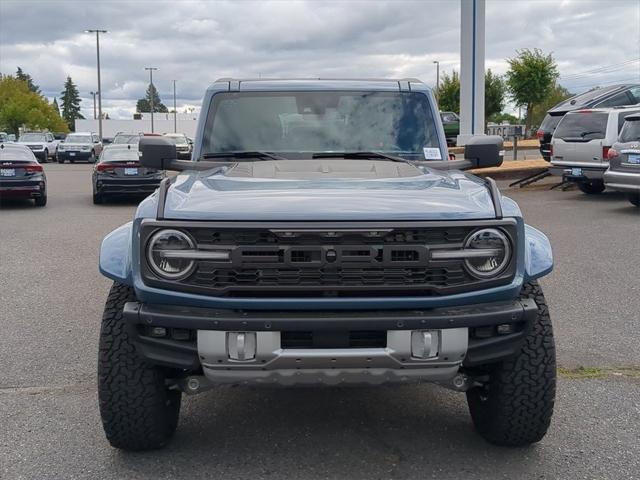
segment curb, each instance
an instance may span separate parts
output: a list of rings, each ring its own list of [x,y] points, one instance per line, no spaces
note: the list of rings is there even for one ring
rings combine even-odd
[[[483,178],[488,177],[498,180],[507,180],[518,179],[538,173],[541,173],[548,170],[550,164],[541,158],[536,160],[514,161],[505,161],[502,166],[482,169],[472,169],[468,171],[475,175]]]

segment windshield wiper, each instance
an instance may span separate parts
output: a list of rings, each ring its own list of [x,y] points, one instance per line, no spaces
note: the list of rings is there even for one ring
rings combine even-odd
[[[408,163],[414,163],[410,160],[392,155],[371,151],[348,151],[346,152],[326,152],[314,153],[311,157],[315,159],[328,158],[362,159],[383,159],[397,162]]]
[[[599,133],[604,133],[600,131],[588,131],[586,132],[582,132],[580,135],[581,138],[583,138],[588,135]]]
[[[224,159],[228,158],[235,159],[253,159],[262,160],[266,159],[275,160],[285,160],[285,158],[274,154],[269,152],[257,151],[236,151],[234,152],[226,152],[206,153],[201,155],[201,159],[213,159],[217,158]]]

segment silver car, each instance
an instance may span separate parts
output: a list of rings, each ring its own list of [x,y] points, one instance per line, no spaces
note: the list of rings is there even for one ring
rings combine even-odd
[[[607,188],[628,193],[629,202],[640,208],[640,114],[626,116],[624,125],[620,133],[618,140],[608,152],[609,160],[609,168],[604,175],[604,181]]]
[[[640,113],[640,104],[630,107],[622,107],[602,109],[583,109],[567,113],[558,125],[554,133],[551,144],[551,174],[562,176],[565,181],[576,182],[581,191],[588,194],[596,194],[605,191],[604,173],[609,166],[608,153],[610,148],[616,141],[625,119],[630,115]]]

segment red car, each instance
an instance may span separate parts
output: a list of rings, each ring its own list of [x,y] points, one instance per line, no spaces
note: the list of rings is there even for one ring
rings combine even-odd
[[[47,202],[46,185],[46,177],[42,166],[28,147],[16,144],[8,144],[4,143],[0,145],[0,199],[11,198],[19,198],[34,199],[36,206],[45,206]]]

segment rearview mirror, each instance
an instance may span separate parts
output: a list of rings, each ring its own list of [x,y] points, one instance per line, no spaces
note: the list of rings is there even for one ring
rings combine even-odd
[[[140,162],[144,167],[161,170],[171,169],[171,164],[177,159],[176,147],[175,143],[166,138],[160,137],[141,137],[139,141],[139,150],[141,154]]]
[[[502,137],[496,135],[490,136],[486,136],[482,135],[471,138],[465,145],[464,158],[472,163],[472,168],[480,168],[497,167],[503,164],[503,141]]]

